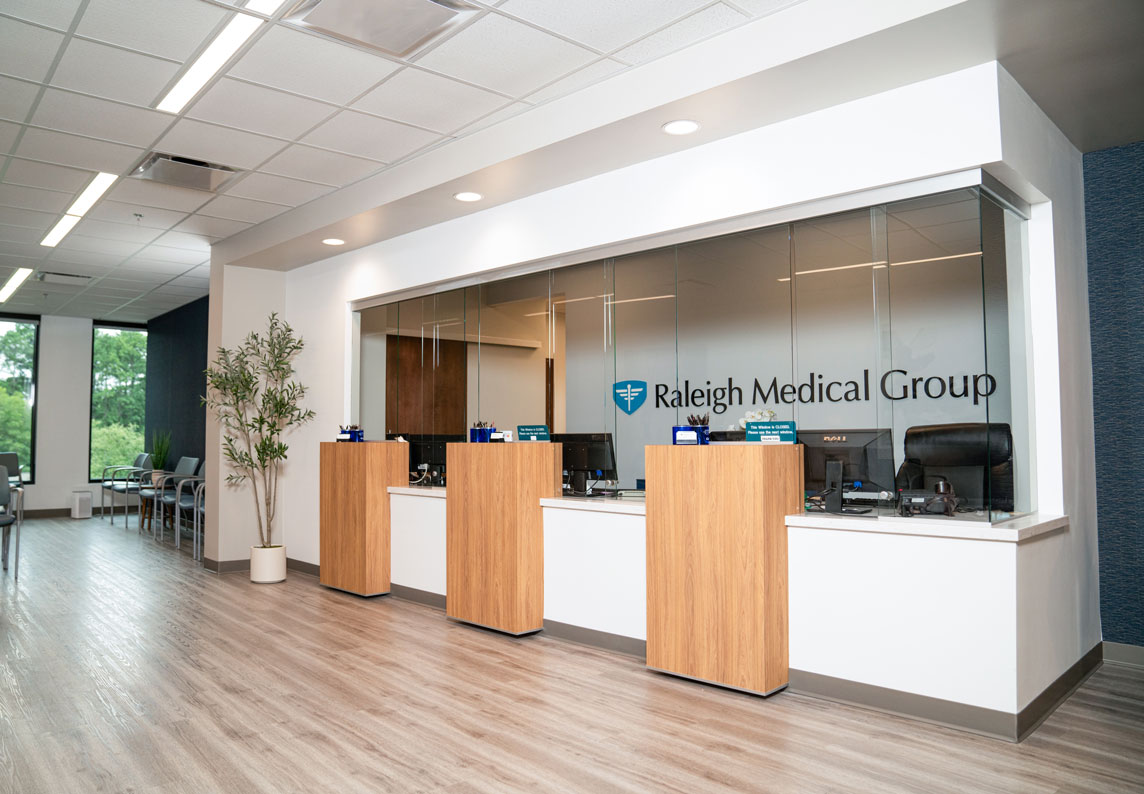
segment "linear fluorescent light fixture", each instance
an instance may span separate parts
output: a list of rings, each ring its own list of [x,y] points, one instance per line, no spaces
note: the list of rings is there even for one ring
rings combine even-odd
[[[81,216],[69,215],[64,215],[53,227],[43,239],[40,244],[47,247],[55,247],[72,229],[81,219]]]
[[[81,193],[67,211],[68,215],[82,217],[118,178],[118,175],[104,172],[100,172]]]
[[[12,275],[0,291],[0,303],[6,302],[11,296],[34,271],[30,268],[18,268]]]
[[[266,20],[238,12],[233,18],[197,59],[157,106],[158,110],[178,114],[210,79],[215,76],[234,54]],[[283,0],[252,0],[246,6],[251,10],[272,14]]]

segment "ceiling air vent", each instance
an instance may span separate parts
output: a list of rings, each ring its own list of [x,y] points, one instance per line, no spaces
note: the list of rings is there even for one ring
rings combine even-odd
[[[239,173],[236,169],[195,159],[153,152],[146,159],[130,176],[179,187],[211,192],[215,192]]]
[[[90,282],[91,276],[62,273],[47,271],[41,271],[36,275],[36,279],[40,282],[59,285],[84,286]]]
[[[283,22],[392,55],[403,57],[472,18],[480,9],[462,0],[302,0],[284,17]]]

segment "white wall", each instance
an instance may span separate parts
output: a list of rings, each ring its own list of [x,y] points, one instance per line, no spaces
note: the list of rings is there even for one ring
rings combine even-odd
[[[264,330],[269,313],[276,312],[292,321],[285,312],[285,274],[272,271],[223,266],[212,263],[211,273],[208,339],[208,361],[213,363],[218,346],[234,347],[252,330]],[[248,486],[227,486],[225,479],[229,471],[222,456],[220,427],[212,412],[208,410],[206,427],[207,437],[205,464],[208,520],[204,538],[204,555],[209,561],[249,560],[249,547],[258,542],[258,530],[252,498]],[[296,435],[284,439],[290,447],[289,459],[283,469],[284,473],[296,468],[307,468],[314,478],[312,487],[305,489],[317,508],[318,488],[318,448],[298,445]],[[285,528],[291,524],[284,502],[279,508],[279,519],[274,540],[279,542],[289,534]],[[320,381],[305,380],[318,394],[325,390]],[[345,390],[339,377],[338,392]],[[316,544],[317,525],[313,529]],[[287,553],[293,556],[288,546]]]
[[[70,506],[70,495],[73,490],[89,490],[93,495],[94,505],[99,503],[98,485],[88,483],[92,329],[92,319],[44,315],[40,321],[36,418],[36,484],[25,487],[25,510],[66,508]]]

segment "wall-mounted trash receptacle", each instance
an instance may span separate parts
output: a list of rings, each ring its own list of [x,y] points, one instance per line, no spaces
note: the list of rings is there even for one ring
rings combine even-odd
[[[76,519],[84,519],[92,517],[92,492],[84,490],[72,491],[71,508],[71,518]]]

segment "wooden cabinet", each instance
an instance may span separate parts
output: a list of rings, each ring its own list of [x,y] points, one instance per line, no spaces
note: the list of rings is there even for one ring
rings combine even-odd
[[[775,691],[788,683],[787,537],[784,516],[803,510],[803,449],[801,445],[649,446],[645,448],[647,568],[647,667],[764,695]]]
[[[387,594],[390,590],[390,507],[388,487],[408,485],[408,444],[393,442],[327,443],[320,444],[320,583],[326,586],[365,596]]]
[[[447,585],[446,608],[448,617],[517,635],[538,631],[543,627],[543,517],[539,499],[560,496],[562,445],[550,443],[515,443],[507,444],[493,443],[452,443],[447,446]]]

